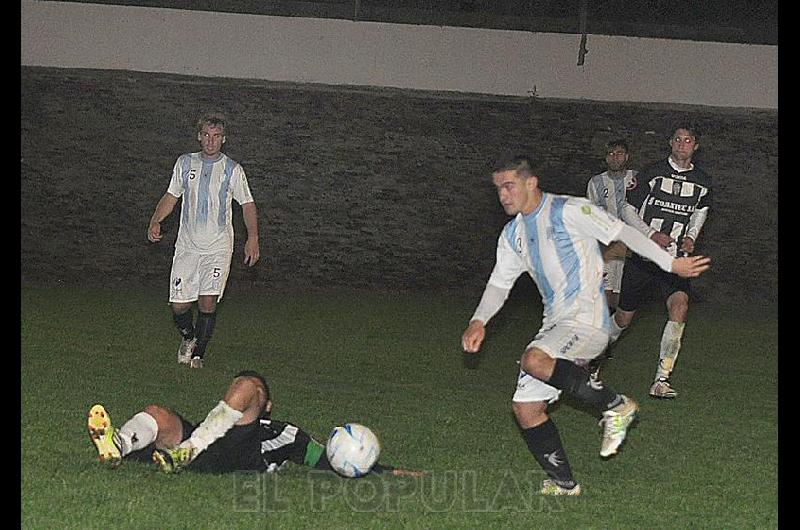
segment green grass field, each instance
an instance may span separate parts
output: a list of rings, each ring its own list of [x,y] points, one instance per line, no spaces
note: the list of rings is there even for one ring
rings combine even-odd
[[[618,456],[605,462],[599,457],[600,435],[597,416],[561,402],[552,411],[584,494],[575,498],[543,498],[535,493],[543,475],[520,437],[510,407],[520,353],[540,324],[541,306],[530,298],[515,293],[491,325],[481,354],[467,358],[460,350],[460,336],[477,300],[456,296],[346,292],[325,295],[228,292],[222,305],[204,370],[192,371],[176,363],[177,336],[162,292],[27,288],[21,291],[21,527],[26,528],[193,528],[216,529],[279,528],[776,528],[778,524],[778,314],[723,311],[709,305],[693,305],[673,382],[680,396],[669,403],[646,397],[665,316],[660,304],[644,309],[617,347],[603,379],[641,403],[641,417]],[[102,467],[85,430],[85,414],[93,403],[104,403],[117,427],[148,403],[165,404],[197,422],[218,402],[236,370],[257,369],[268,377],[275,402],[273,417],[295,422],[323,441],[333,426],[351,420],[371,426],[383,443],[381,462],[429,472],[423,479],[375,477],[344,479],[289,464],[278,474],[162,475],[151,465],[130,461],[113,471]]]

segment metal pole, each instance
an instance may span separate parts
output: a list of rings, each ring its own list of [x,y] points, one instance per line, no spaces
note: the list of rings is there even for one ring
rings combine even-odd
[[[580,26],[581,38],[578,56],[577,65],[584,66],[585,56],[589,51],[586,47],[587,37],[587,22],[588,0],[582,0],[580,8]]]

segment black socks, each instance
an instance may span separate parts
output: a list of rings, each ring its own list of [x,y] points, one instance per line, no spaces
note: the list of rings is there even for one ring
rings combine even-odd
[[[553,421],[549,417],[546,422],[540,425],[522,430],[522,434],[531,453],[550,478],[556,481],[559,486],[570,489],[576,484],[557,429]]]
[[[567,393],[572,396],[603,411],[613,408],[622,402],[622,397],[603,384],[602,380],[591,381],[587,371],[569,360],[557,358],[553,373],[547,383],[552,386]]]
[[[198,314],[195,329],[197,340],[197,344],[192,356],[203,358],[207,346],[213,333],[216,319],[216,312],[206,313],[200,311]]]
[[[195,329],[193,325],[193,312],[191,308],[184,312],[185,313],[177,314],[173,313],[173,319],[178,330],[183,339],[187,339],[188,340],[194,338],[195,334]]]

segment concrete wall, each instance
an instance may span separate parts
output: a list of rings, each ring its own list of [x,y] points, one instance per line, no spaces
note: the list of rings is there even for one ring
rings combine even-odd
[[[125,71],[23,67],[21,90],[21,275],[24,283],[60,282],[118,288],[126,284],[163,290],[165,298],[178,217],[177,211],[163,225],[165,240],[154,246],[144,236],[155,204],[166,189],[176,156],[198,148],[194,127],[199,112],[211,106],[225,111],[230,119],[226,152],[244,165],[259,211],[263,261],[251,270],[241,265],[244,231],[239,207],[234,209],[237,238],[229,287],[232,296],[239,290],[288,290],[360,288],[374,290],[436,290],[477,300],[493,265],[497,233],[507,220],[489,178],[489,167],[499,154],[527,151],[547,164],[540,183],[548,191],[581,195],[590,176],[603,169],[603,142],[620,135],[630,139],[634,168],[667,156],[669,127],[679,115],[698,121],[705,130],[697,160],[714,177],[714,204],[696,249],[714,258],[714,269],[694,282],[696,298],[748,313],[756,306],[776,304],[778,289],[778,115],[777,111],[545,100],[519,97],[453,96],[445,93],[388,89],[362,89]]]
[[[778,105],[778,46],[770,46],[589,35],[585,65],[576,66],[580,35],[559,34],[267,16],[149,8],[21,0],[21,64],[31,66],[124,70],[337,85],[352,85],[584,100],[671,103],[775,110]]]

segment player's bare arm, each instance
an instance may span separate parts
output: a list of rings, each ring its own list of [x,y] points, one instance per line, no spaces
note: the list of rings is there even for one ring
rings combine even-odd
[[[462,347],[465,352],[470,353],[474,353],[478,352],[485,337],[485,328],[484,323],[479,320],[472,320],[469,325],[462,335]]]
[[[691,256],[689,257],[685,257],[675,258],[672,263],[672,272],[680,276],[688,278],[696,277],[710,268],[711,258],[703,256]]]
[[[259,259],[260,255],[258,233],[257,210],[254,202],[250,202],[242,205],[243,216],[248,235],[245,243],[244,254],[244,263],[249,266],[253,266]]]
[[[160,241],[162,239],[161,228],[160,224],[173,210],[178,201],[178,198],[167,192],[162,197],[159,201],[152,216],[149,224],[147,237],[149,241],[154,242]]]

